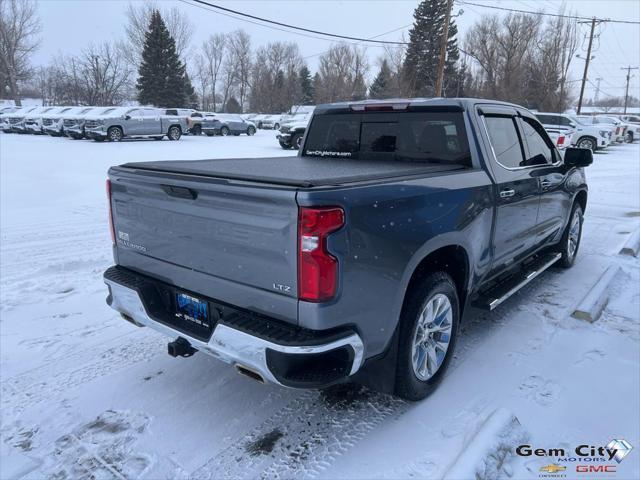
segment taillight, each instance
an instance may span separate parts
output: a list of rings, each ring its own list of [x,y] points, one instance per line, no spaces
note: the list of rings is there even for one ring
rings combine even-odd
[[[565,140],[565,136],[562,136],[562,135],[558,137],[557,146],[561,146],[563,145]]]
[[[111,182],[108,178],[106,181],[106,189],[108,200],[109,225],[110,232],[113,246],[115,244],[115,234],[113,218],[112,205],[112,195]]]
[[[338,260],[327,251],[327,236],[344,226],[344,212],[341,208],[333,207],[321,207],[313,208],[301,207],[299,211],[298,228],[298,293],[299,299],[311,302],[320,302],[325,301],[333,297],[337,291],[338,279]]]

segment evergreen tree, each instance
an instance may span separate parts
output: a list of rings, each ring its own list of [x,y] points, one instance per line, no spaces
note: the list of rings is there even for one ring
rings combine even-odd
[[[300,69],[299,76],[301,91],[301,105],[311,105],[313,102],[314,93],[313,82],[310,71],[306,65]]]
[[[177,52],[175,41],[170,34],[158,10],[152,12],[149,28],[145,35],[145,41],[142,53],[142,59],[139,69],[139,76],[136,86],[138,93],[138,101],[144,105],[149,105],[171,107],[187,107],[189,103],[193,90],[191,83],[186,73],[186,67],[181,61]]]
[[[379,72],[370,86],[369,91],[369,98],[380,99],[390,98],[394,96],[392,90],[393,75],[386,59],[383,59]]]
[[[235,97],[231,97],[227,102],[225,108],[226,113],[242,113],[242,110],[240,105],[238,101]]]
[[[414,12],[414,23],[409,35],[409,41],[403,67],[403,82],[409,96],[434,96],[441,39],[444,31],[444,21],[448,0],[422,0]],[[456,64],[459,58],[459,52],[457,42],[457,27],[452,19],[449,25],[443,84],[443,95],[455,95],[458,76]]]
[[[185,73],[183,81],[184,83],[185,93],[187,97],[187,106],[190,108],[198,108],[198,96],[193,86],[189,76],[185,68]]]
[[[322,87],[321,83],[321,78],[319,72],[316,72],[313,78],[312,88],[313,94],[313,99],[312,103],[314,104],[318,104],[318,92]]]

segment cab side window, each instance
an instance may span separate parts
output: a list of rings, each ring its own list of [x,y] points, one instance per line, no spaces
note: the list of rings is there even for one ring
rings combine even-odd
[[[522,122],[524,138],[528,147],[528,152],[525,165],[528,166],[551,164],[555,162],[553,150],[554,150],[546,133],[541,132],[542,128],[538,123],[528,118],[523,117]]]
[[[514,118],[509,116],[485,116],[484,118],[490,142],[496,157],[497,162],[504,167],[510,169],[524,166],[524,152],[516,124]]]

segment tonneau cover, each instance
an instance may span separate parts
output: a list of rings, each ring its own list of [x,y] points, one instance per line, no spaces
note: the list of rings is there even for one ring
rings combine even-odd
[[[412,162],[388,161],[372,161],[349,159],[335,159],[293,156],[289,157],[223,159],[179,161],[160,161],[127,163],[121,167],[179,174],[195,175],[298,187],[308,187],[335,185],[365,181],[446,172],[465,168],[460,165]]]

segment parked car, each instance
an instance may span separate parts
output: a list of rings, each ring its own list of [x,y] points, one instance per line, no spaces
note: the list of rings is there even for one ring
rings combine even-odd
[[[42,116],[42,127],[44,132],[52,136],[64,136],[64,118],[70,115],[81,115],[82,113],[90,111],[92,107],[65,107],[53,113],[48,113]]]
[[[254,135],[256,132],[256,127],[254,123],[244,120],[241,116],[234,114],[220,114],[216,113],[204,116],[201,126],[202,130],[207,136],[219,135],[226,136],[232,134],[237,136],[241,134]]]
[[[263,127],[263,121],[269,116],[265,114],[258,114],[253,117],[250,121],[253,122],[258,129],[262,129]]]
[[[192,135],[202,135],[202,122],[203,118],[207,115],[213,115],[213,112],[207,112],[193,111],[191,115],[187,117],[186,121],[187,123],[188,133]]]
[[[288,123],[280,127],[279,133],[276,137],[280,145],[284,149],[288,149],[292,148],[299,149],[307,127],[308,123],[307,121]]]
[[[119,107],[84,107],[80,113],[65,114],[62,119],[63,123],[64,135],[70,138],[78,140],[85,137],[84,124],[86,118],[90,116],[94,117]]]
[[[2,114],[2,131],[6,133],[24,133],[24,122],[25,116],[40,107],[22,107],[17,109],[12,112]]]
[[[549,135],[557,146],[562,149],[572,144],[577,127],[576,123],[567,116],[561,114],[545,112],[536,112],[535,114],[537,118],[542,124]]]
[[[25,117],[24,122],[24,129],[23,133],[41,134],[45,134],[43,127],[43,115],[50,113],[55,113],[61,110],[64,107],[49,106],[47,107],[41,107],[32,111]]]
[[[611,143],[621,143],[625,141],[625,129],[621,122],[613,117],[591,116],[582,115],[579,118],[582,122],[593,125],[597,125],[601,128],[606,128],[612,130]]]
[[[473,315],[471,307],[492,310],[550,266],[572,267],[578,251],[588,190],[583,169],[593,161],[590,149],[566,148],[563,158],[533,114],[518,105],[478,99],[410,99],[332,104],[317,107],[297,157],[127,163],[110,169],[107,184],[115,265],[103,274],[109,290],[107,303],[135,326],[147,326],[176,339],[168,344],[172,356],[192,356],[197,350],[220,358],[251,379],[298,388],[318,388],[351,379],[410,400],[422,399],[437,387],[453,355],[461,321]]]
[[[261,121],[261,126],[260,128],[264,129],[268,129],[279,130],[282,122],[282,115],[266,115]]]
[[[628,115],[623,115],[619,117],[621,121],[627,124],[628,128],[626,132],[627,142],[630,143],[640,138],[640,116]]]
[[[167,115],[160,109],[144,107],[118,107],[94,117],[87,117],[84,124],[85,136],[98,141],[109,140],[117,143],[125,138],[153,138],[160,141],[165,135],[171,140],[179,140],[182,134],[187,128],[185,119],[179,116]]]
[[[8,133],[12,133],[10,125],[9,118],[15,116],[15,114],[21,110],[26,107],[4,106],[0,111],[0,128],[3,132]]]
[[[569,116],[576,124],[576,131],[571,143],[580,148],[587,148],[595,152],[596,150],[605,148],[610,145],[613,131],[609,126],[592,124],[590,120],[591,117],[579,116]]]

